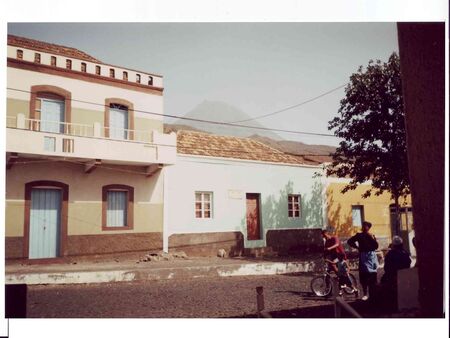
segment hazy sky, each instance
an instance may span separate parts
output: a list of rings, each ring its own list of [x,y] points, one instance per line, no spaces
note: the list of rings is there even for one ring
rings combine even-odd
[[[386,61],[391,53],[398,50],[396,24],[392,23],[193,23],[180,24],[174,23],[156,23],[42,24],[10,23],[7,28],[9,33],[78,48],[106,63],[157,73],[164,76],[165,113],[181,116],[205,100],[226,102],[244,111],[252,117],[276,111],[312,98],[347,82],[351,74],[356,71],[359,65],[366,65],[371,58]],[[311,103],[259,121],[267,127],[311,132],[328,133],[327,123],[337,112],[340,100],[344,94],[344,88]],[[322,137],[302,137],[289,134],[279,134],[284,138],[319,144],[336,144],[337,139]]]

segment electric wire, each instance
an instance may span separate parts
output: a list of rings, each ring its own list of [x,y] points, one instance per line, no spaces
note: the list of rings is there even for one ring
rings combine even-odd
[[[273,128],[253,126],[236,124],[237,123],[215,121],[203,119],[193,118],[153,112],[149,111],[133,109],[133,111],[145,114],[153,115],[171,118],[176,119],[185,120],[203,123],[219,125],[231,127],[244,128],[259,130],[268,131],[273,131],[287,133],[302,135],[314,136],[327,137],[332,137],[336,138],[335,134],[318,133],[301,131]],[[109,107],[104,104],[70,98],[70,101],[88,104],[104,107]],[[15,88],[7,87],[7,90],[18,91],[16,92],[33,93],[30,91]]]

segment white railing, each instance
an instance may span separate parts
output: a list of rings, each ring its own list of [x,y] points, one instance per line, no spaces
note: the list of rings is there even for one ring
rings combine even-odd
[[[28,130],[63,134],[84,137],[93,137],[129,141],[133,141],[145,143],[152,143],[153,141],[152,132],[139,130],[135,130],[115,128],[101,126],[100,122],[92,125],[86,124],[73,123],[54,121],[49,121],[25,118],[23,114],[19,114],[16,116],[7,116],[7,127],[10,128],[24,129]]]

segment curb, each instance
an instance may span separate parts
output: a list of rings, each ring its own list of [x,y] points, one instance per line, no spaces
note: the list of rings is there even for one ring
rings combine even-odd
[[[302,262],[286,262],[237,264],[208,266],[183,267],[165,268],[156,268],[125,270],[89,271],[60,272],[56,273],[14,273],[6,274],[5,279],[5,284],[26,284],[30,285],[49,284],[74,284],[95,283],[128,282],[148,280],[163,280],[192,278],[215,277],[247,276],[268,275],[273,275],[294,273],[309,272],[314,271],[315,267],[314,261],[304,261]]]

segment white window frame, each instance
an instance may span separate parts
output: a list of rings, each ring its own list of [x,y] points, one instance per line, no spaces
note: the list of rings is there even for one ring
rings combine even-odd
[[[302,214],[301,205],[301,194],[288,194],[288,218],[297,219],[301,218]],[[295,212],[296,211],[294,207],[296,205],[298,205],[298,214],[296,217]],[[298,197],[298,201],[296,203],[295,198],[296,197]]]
[[[365,219],[364,214],[364,205],[353,205],[351,206],[352,218],[352,226],[357,227],[362,227],[362,222],[363,223]],[[357,209],[361,210],[360,211],[360,222],[361,224],[355,224],[353,220],[353,211]]]
[[[194,198],[194,217],[197,219],[212,219],[213,217],[213,192],[209,191],[195,191]],[[205,204],[207,203],[209,202],[210,206],[209,213],[209,217],[205,216],[206,211]],[[209,195],[209,200],[208,202],[205,198],[206,195]],[[199,210],[201,212],[200,217],[196,215]],[[200,194],[200,200],[197,200],[197,195]],[[197,208],[197,203],[200,203],[200,209]]]
[[[125,204],[125,214],[124,225],[120,225],[114,224],[115,225],[109,224],[108,223],[108,217],[107,215],[106,222],[106,227],[109,228],[122,228],[127,227],[129,226],[128,221],[128,217],[129,209],[128,211],[129,201],[129,194],[128,190],[120,189],[108,189],[106,193],[106,212],[108,216],[109,206],[109,201],[108,197],[110,192],[121,192],[125,193],[125,200],[124,198]]]

